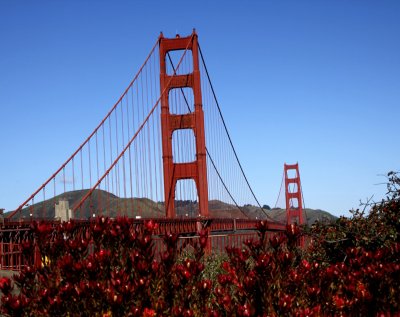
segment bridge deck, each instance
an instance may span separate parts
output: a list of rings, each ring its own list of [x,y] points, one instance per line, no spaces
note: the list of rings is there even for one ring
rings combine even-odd
[[[180,235],[179,241],[180,245],[189,245],[198,238],[198,233],[202,228],[206,228],[209,233],[209,249],[213,252],[225,252],[225,247],[230,246],[241,247],[246,240],[257,236],[256,226],[258,221],[246,219],[209,219],[203,218],[181,219],[169,219],[163,218],[159,219],[152,219],[156,225],[153,235],[155,251],[163,251],[164,245],[161,237],[167,233],[175,233]],[[39,251],[35,249],[33,263],[26,263],[22,256],[22,243],[31,242],[31,247],[35,248],[34,236],[32,232],[33,221],[17,222],[6,221],[0,229],[0,270],[11,271],[19,271],[25,265],[32,265],[38,261],[34,259],[40,259],[40,254],[35,254]],[[269,235],[285,231],[285,225],[280,223],[267,222]],[[80,231],[85,233],[84,229],[94,224],[98,220],[94,219],[82,221],[74,221]],[[134,227],[143,225],[145,221],[151,219],[128,219]],[[45,222],[52,224],[55,227],[60,224],[60,221],[49,220]]]

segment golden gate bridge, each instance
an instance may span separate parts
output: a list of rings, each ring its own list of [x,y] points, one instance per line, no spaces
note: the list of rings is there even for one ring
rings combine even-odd
[[[286,222],[275,222],[260,204],[247,178],[227,128],[195,30],[190,36],[170,38],[160,35],[139,70],[118,100],[100,123],[70,157],[35,191],[13,211],[6,214],[0,234],[0,269],[19,269],[23,264],[20,256],[21,244],[33,237],[29,234],[31,221],[44,221],[49,223],[64,221],[90,222],[95,217],[127,217],[139,224],[150,217],[159,224],[156,234],[171,232],[192,236],[201,228],[208,229],[210,240],[222,232],[226,232],[224,245],[238,239],[238,233],[254,232],[258,220],[266,220],[270,232],[283,231],[288,223],[304,224],[302,194],[298,164],[284,166],[284,187],[286,211]]]

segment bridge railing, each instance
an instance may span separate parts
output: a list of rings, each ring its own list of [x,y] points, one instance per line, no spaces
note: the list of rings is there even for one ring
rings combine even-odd
[[[29,228],[14,228],[0,228],[0,270],[16,271],[20,271],[24,266],[34,264],[30,262],[34,261],[32,257],[23,257],[24,247],[27,245],[31,245],[32,236]]]

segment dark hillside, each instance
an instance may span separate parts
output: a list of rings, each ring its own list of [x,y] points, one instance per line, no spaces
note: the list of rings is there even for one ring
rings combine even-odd
[[[112,194],[102,190],[94,190],[91,200],[84,203],[81,209],[77,211],[77,217],[86,219],[94,215],[104,214],[114,218],[118,215],[126,215],[130,217],[140,216],[146,218],[152,217],[157,218],[164,217],[164,202],[155,202],[147,198],[119,198]],[[209,207],[210,217],[215,218],[234,218],[265,219],[267,214],[269,219],[270,218],[280,222],[285,222],[285,210],[275,208],[271,210],[265,210],[265,214],[258,206],[246,205],[239,208],[234,205],[217,200],[209,200]],[[30,218],[30,212],[34,215],[40,215],[40,218],[54,219],[55,215],[55,204],[62,200],[68,200],[70,210],[87,194],[88,190],[79,190],[66,193],[22,209],[21,213],[14,217]],[[186,201],[176,201],[176,209],[178,217],[196,217],[199,213],[198,202],[188,200]],[[331,221],[337,218],[325,211],[319,210],[305,209],[308,224],[314,223],[317,220],[324,220]]]

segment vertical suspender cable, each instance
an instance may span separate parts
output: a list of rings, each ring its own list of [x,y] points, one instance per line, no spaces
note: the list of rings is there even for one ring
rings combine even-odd
[[[210,86],[213,95],[218,109],[218,111],[221,117],[222,122],[226,132],[233,151],[234,155],[242,173],[247,184],[253,196],[259,207],[268,218],[269,216],[261,206],[253,191],[245,174],[242,166],[238,158],[236,151],[234,147],[225,123],[216,95],[206,66],[203,55],[199,44],[199,50],[201,58]]]

